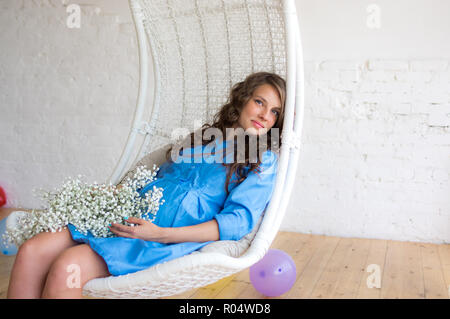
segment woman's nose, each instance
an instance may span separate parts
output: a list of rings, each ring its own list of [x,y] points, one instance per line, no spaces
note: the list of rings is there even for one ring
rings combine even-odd
[[[259,114],[261,119],[268,120],[269,118],[270,110],[269,108],[265,108],[259,112],[261,113]]]

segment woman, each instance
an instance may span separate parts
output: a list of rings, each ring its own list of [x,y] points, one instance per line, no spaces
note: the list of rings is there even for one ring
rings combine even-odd
[[[268,203],[273,190],[277,165],[277,154],[271,150],[273,145],[280,146],[279,134],[282,130],[285,98],[285,81],[274,73],[260,72],[249,75],[244,81],[233,86],[228,101],[215,116],[213,124],[204,125],[201,130],[201,142],[181,149],[169,149],[167,153],[168,160],[160,167],[156,180],[138,190],[142,195],[155,186],[163,188],[164,204],[160,207],[155,220],[151,222],[131,217],[127,221],[135,227],[119,224],[112,224],[109,229],[118,237],[108,238],[97,238],[79,233],[73,225],[58,233],[40,233],[20,246],[11,274],[7,298],[81,298],[82,286],[91,279],[130,273],[145,269],[153,265],[186,255],[216,240],[239,240],[252,230]],[[253,145],[250,141],[253,136],[264,137],[272,141],[256,158],[250,154]],[[245,133],[245,143],[238,143],[235,139],[240,133],[229,135],[230,129]],[[201,161],[191,161],[199,154]],[[193,132],[190,137],[196,139]],[[239,154],[243,160],[237,160]],[[217,132],[212,136],[211,131]]]

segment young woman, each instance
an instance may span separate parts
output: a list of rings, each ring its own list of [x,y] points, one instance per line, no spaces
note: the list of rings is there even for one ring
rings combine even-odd
[[[145,269],[155,264],[171,260],[193,252],[213,241],[222,240],[239,240],[253,229],[267,205],[272,194],[277,168],[277,154],[272,145],[280,146],[285,100],[285,81],[275,73],[259,72],[250,75],[243,81],[234,85],[227,102],[216,115],[212,124],[205,124],[201,130],[201,144],[179,150],[169,149],[166,154],[169,159],[159,168],[157,180],[138,190],[142,195],[155,186],[163,188],[164,203],[160,207],[155,220],[151,222],[143,219],[129,218],[128,222],[135,225],[112,224],[109,229],[118,237],[98,238],[82,234],[72,225],[59,233],[40,233],[24,243],[19,248],[11,274],[7,298],[81,298],[82,286],[91,279],[130,273]],[[265,144],[265,149],[256,159],[251,156],[251,136],[263,137],[273,142]],[[245,144],[239,144],[234,138],[240,134],[229,135],[230,129],[245,131]],[[221,133],[222,138],[209,134],[211,130]],[[189,160],[199,155],[201,161]],[[235,160],[238,154],[242,155],[243,160]],[[194,131],[190,137],[195,138]]]

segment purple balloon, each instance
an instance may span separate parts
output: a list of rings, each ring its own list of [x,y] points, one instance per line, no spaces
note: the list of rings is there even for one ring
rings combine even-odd
[[[266,296],[272,297],[279,296],[291,289],[296,280],[296,267],[294,261],[288,254],[281,250],[275,249],[269,249],[265,256],[257,263],[250,267],[250,280],[255,289]]]

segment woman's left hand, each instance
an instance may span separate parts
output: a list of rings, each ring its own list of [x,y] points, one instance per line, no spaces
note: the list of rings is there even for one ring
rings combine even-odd
[[[128,238],[141,239],[148,241],[162,242],[163,236],[163,228],[156,225],[149,221],[140,218],[130,217],[126,221],[132,224],[135,224],[135,226],[128,226],[116,223],[112,223],[109,228],[112,232],[118,236],[124,237]]]

